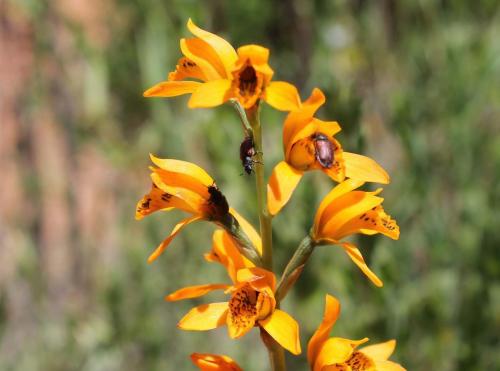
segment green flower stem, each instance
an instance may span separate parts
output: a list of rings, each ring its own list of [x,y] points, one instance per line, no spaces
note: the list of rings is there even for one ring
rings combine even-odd
[[[260,255],[251,241],[247,235],[242,229],[234,216],[228,213],[228,219],[221,223],[223,228],[232,235],[233,239],[237,242],[237,246],[241,254],[243,255],[251,261],[257,266],[262,266],[263,263]]]
[[[294,284],[301,273],[306,263],[313,252],[316,245],[316,243],[308,234],[301,242],[294,254],[288,263],[279,282],[275,295],[277,303],[284,299],[289,290]]]
[[[285,371],[286,367],[284,350],[265,330],[261,329],[260,332],[261,338],[266,347],[268,351],[271,366],[271,370],[276,371]]]
[[[239,102],[239,101],[235,99],[231,99],[230,101],[233,106],[236,110],[240,118],[241,123],[246,136],[250,135],[252,133],[252,129],[250,124],[247,118],[246,113],[243,107]]]
[[[258,105],[255,107],[245,112],[250,123],[253,133],[254,147],[256,152],[254,165],[256,178],[256,186],[258,207],[260,226],[260,233],[262,241],[262,255],[263,267],[271,272],[273,266],[272,255],[272,218],[268,211],[267,204],[267,186],[264,177],[264,162],[263,157],[262,134],[260,119],[260,110]],[[285,371],[286,369],[284,350],[273,338],[263,330],[261,330],[261,337],[268,351],[272,371]]]
[[[259,105],[247,111],[247,116],[253,131],[254,147],[256,152],[254,165],[256,178],[256,187],[260,226],[260,232],[262,240],[262,253],[263,267],[271,271],[273,266],[272,255],[272,218],[267,209],[267,186],[264,177],[264,165],[262,139],[262,134],[260,120],[260,112]]]

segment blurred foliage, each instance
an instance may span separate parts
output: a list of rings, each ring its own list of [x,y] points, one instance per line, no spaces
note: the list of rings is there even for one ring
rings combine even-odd
[[[21,184],[34,208],[34,218],[10,224],[4,220],[2,230],[18,237],[15,247],[2,239],[1,248],[18,250],[11,275],[0,286],[0,370],[193,370],[187,355],[195,351],[229,354],[248,370],[267,369],[267,356],[256,331],[238,341],[229,341],[224,329],[203,333],[181,332],[174,325],[190,307],[207,299],[165,304],[161,296],[185,285],[225,281],[225,274],[219,267],[206,263],[201,255],[210,248],[212,226],[189,227],[157,262],[147,266],[146,258],[179,218],[178,212],[154,215],[139,223],[133,220],[135,202],[149,189],[148,152],[200,163],[217,181],[232,205],[256,224],[255,196],[252,177],[242,176],[237,150],[243,137],[236,114],[227,106],[211,110],[187,110],[185,96],[168,100],[142,99],[142,90],[165,78],[180,55],[178,39],[189,34],[184,26],[189,16],[202,27],[221,34],[236,46],[254,42],[269,47],[276,79],[297,83],[304,100],[315,85],[324,90],[328,100],[318,116],[339,121],[344,129],[339,137],[346,150],[368,154],[384,165],[392,176],[392,183],[385,188],[385,209],[400,223],[400,241],[369,237],[358,240],[373,270],[385,281],[384,289],[375,289],[338,247],[319,247],[284,306],[300,323],[303,348],[322,317],[325,292],[337,296],[344,307],[333,334],[350,338],[370,337],[372,343],[396,337],[398,344],[394,358],[410,370],[500,370],[500,236],[498,225],[500,218],[500,9],[496,0],[419,1],[315,0],[269,1],[123,0],[91,1],[7,0],[3,7],[15,10],[11,25],[22,19],[28,26],[34,61],[17,105],[23,134],[37,129],[40,108],[51,110],[67,146],[70,165],[89,147],[107,164],[103,177],[110,177],[115,202],[91,215],[104,230],[115,231],[111,242],[85,236],[74,218],[67,251],[74,255],[69,276],[74,280],[72,294],[63,295],[64,306],[54,305],[40,245],[40,182],[37,173],[30,170],[35,157],[30,136],[20,142],[16,165],[27,169]],[[309,227],[317,205],[333,184],[321,174],[307,174],[290,203],[274,221],[275,266],[280,271]],[[266,172],[282,157],[281,132],[283,114],[264,106]],[[65,194],[71,211],[80,196],[77,180],[70,178]],[[305,356],[287,357],[290,370],[306,370]],[[101,211],[108,207],[114,208],[112,220],[104,221]],[[12,307],[24,311],[13,315]],[[109,250],[112,258],[101,258]]]

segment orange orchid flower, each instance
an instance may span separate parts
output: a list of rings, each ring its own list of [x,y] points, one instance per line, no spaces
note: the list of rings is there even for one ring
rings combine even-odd
[[[328,195],[321,202],[316,213],[311,237],[318,244],[339,244],[346,252],[352,260],[375,285],[379,287],[383,286],[382,282],[367,266],[359,249],[353,243],[340,241],[345,237],[358,233],[369,235],[380,233],[395,240],[399,239],[399,227],[396,223],[384,210],[381,205],[384,199],[377,196],[383,189],[372,192],[356,191],[354,190],[365,183],[351,179],[347,179],[332,189]]]
[[[229,357],[224,355],[194,353],[190,355],[192,362],[202,371],[243,371],[241,367],[233,360]]]
[[[230,278],[235,283],[237,279],[237,273],[240,269],[247,268],[252,268],[256,265],[242,255],[239,251],[236,243],[229,233],[219,228],[218,230],[214,231],[212,248],[210,252],[205,254],[205,259],[210,262],[216,262],[224,266]],[[262,242],[258,233],[249,222],[233,209],[229,209],[235,217],[243,230],[249,238],[255,248],[260,255],[262,254]]]
[[[382,167],[369,157],[343,151],[341,145],[334,137],[341,129],[338,123],[334,121],[323,121],[314,117],[315,112],[325,103],[325,97],[320,89],[315,88],[310,96],[301,106],[298,110],[289,113],[284,123],[283,132],[283,140],[285,160],[277,164],[272,173],[268,186],[268,208],[271,215],[276,215],[289,200],[305,171],[320,170],[337,182],[343,181],[346,177],[369,182],[375,182],[385,184],[389,183],[389,176]]]
[[[168,211],[174,209],[179,209],[187,212],[192,215],[178,223],[169,235],[148,258],[148,262],[152,262],[167,248],[170,243],[183,228],[192,222],[203,219],[223,224],[229,216],[230,212],[226,199],[217,187],[214,181],[203,169],[192,163],[171,159],[161,159],[151,155],[151,160],[158,167],[151,167],[152,172],[151,177],[153,182],[151,191],[138,202],[136,210],[136,219],[140,219],[158,210]]]
[[[234,247],[234,243],[225,231],[215,231],[214,236],[214,243],[211,253],[206,255],[207,260],[219,262],[225,266],[233,284],[210,284],[187,287],[176,291],[164,298],[169,301],[175,301],[202,296],[214,290],[222,289],[231,296],[228,302],[221,302],[201,305],[190,310],[178,323],[178,327],[185,330],[203,331],[212,329],[226,324],[230,338],[239,338],[249,332],[253,327],[258,326],[272,337],[284,348],[295,354],[301,354],[298,323],[285,312],[276,308],[276,301],[274,295],[276,287],[276,280],[273,273],[261,268],[253,266],[251,262],[243,258]],[[260,246],[260,239],[256,241],[256,246]],[[259,236],[255,233],[248,233],[252,236]]]
[[[192,94],[188,104],[189,108],[215,107],[222,104],[231,99],[236,100],[246,109],[254,107],[261,98],[278,110],[288,111],[298,108],[300,104],[300,98],[296,88],[291,84],[279,81],[271,82],[273,71],[268,64],[269,50],[257,45],[247,45],[240,47],[237,51],[224,39],[198,27],[189,19],[187,25],[188,29],[196,37],[180,40],[180,47],[184,56],[179,60],[175,71],[170,73],[167,81],[160,82],[144,92],[144,97],[171,97],[186,94]]]
[[[331,371],[335,370],[342,371],[406,371],[402,366],[394,362],[388,360],[395,348],[396,342],[397,341],[393,340],[356,349],[359,345],[368,341],[368,338],[357,340],[352,340],[335,337],[329,338],[329,334],[340,313],[340,304],[336,298],[330,295],[326,295],[325,311],[323,320],[309,341],[307,357],[312,371]]]

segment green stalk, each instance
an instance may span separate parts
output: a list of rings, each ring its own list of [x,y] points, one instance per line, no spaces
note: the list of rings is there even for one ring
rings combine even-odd
[[[229,100],[233,106],[236,110],[239,116],[245,135],[246,136],[250,135],[252,131],[251,125],[248,121],[245,110],[238,100],[234,99]]]
[[[263,156],[262,133],[260,121],[260,110],[258,106],[246,111],[246,115],[253,131],[253,135],[255,154],[256,159],[254,165],[256,181],[256,187],[261,239],[262,239],[262,255],[263,267],[271,272],[273,266],[272,253],[272,219],[267,207],[267,186],[264,177],[264,161]],[[261,329],[261,337],[268,351],[272,371],[285,371],[286,369],[284,350],[268,333]]]
[[[247,111],[247,116],[253,131],[254,146],[256,153],[256,160],[254,165],[256,178],[256,186],[258,207],[260,227],[260,232],[262,240],[262,253],[263,267],[271,271],[272,271],[273,262],[272,257],[272,218],[267,209],[267,186],[264,179],[264,165],[262,139],[262,134],[260,120],[260,110],[258,106]]]
[[[279,282],[275,296],[277,303],[280,303],[294,284],[300,275],[306,263],[313,252],[316,245],[316,243],[308,234],[301,242],[286,267]]]
[[[276,371],[286,371],[285,355],[283,349],[265,330],[261,329],[260,334],[262,340],[266,347],[268,351],[271,366],[271,370]]]

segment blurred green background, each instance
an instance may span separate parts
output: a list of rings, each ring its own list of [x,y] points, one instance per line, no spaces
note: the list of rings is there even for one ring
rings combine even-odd
[[[340,121],[343,130],[338,137],[346,150],[366,154],[380,162],[391,174],[393,182],[384,189],[385,208],[402,227],[399,242],[376,236],[357,239],[372,269],[385,281],[384,289],[376,289],[336,246],[321,247],[313,256],[295,290],[283,305],[301,324],[302,349],[322,317],[325,292],[339,297],[343,310],[332,334],[356,339],[368,336],[373,343],[395,337],[399,343],[393,358],[411,370],[500,370],[500,122],[500,6],[496,0],[467,1],[327,0],[304,1],[86,0],[0,0],[0,339],[0,369],[5,371],[193,370],[187,355],[194,351],[229,354],[248,370],[267,370],[267,356],[255,330],[239,341],[229,341],[225,328],[205,333],[177,331],[176,322],[193,305],[223,299],[222,294],[178,303],[165,303],[162,296],[184,285],[226,281],[225,271],[201,258],[211,245],[212,225],[189,226],[158,261],[148,266],[146,258],[182,216],[180,212],[158,213],[138,223],[134,219],[135,204],[149,188],[148,153],[192,161],[208,169],[233,206],[256,225],[254,179],[243,175],[237,152],[243,135],[236,114],[229,105],[210,110],[188,110],[186,97],[158,100],[142,98],[144,89],[166,78],[180,56],[179,39],[188,35],[185,25],[190,16],[201,27],[221,34],[235,46],[253,42],[269,47],[276,79],[296,83],[304,100],[315,85],[325,92],[328,102],[319,112],[320,118]],[[322,173],[307,174],[290,203],[274,221],[275,266],[280,271],[310,226],[316,207],[333,184]],[[281,128],[284,115],[265,106],[263,112],[267,174],[282,157]],[[286,356],[290,370],[306,370],[305,357]]]

